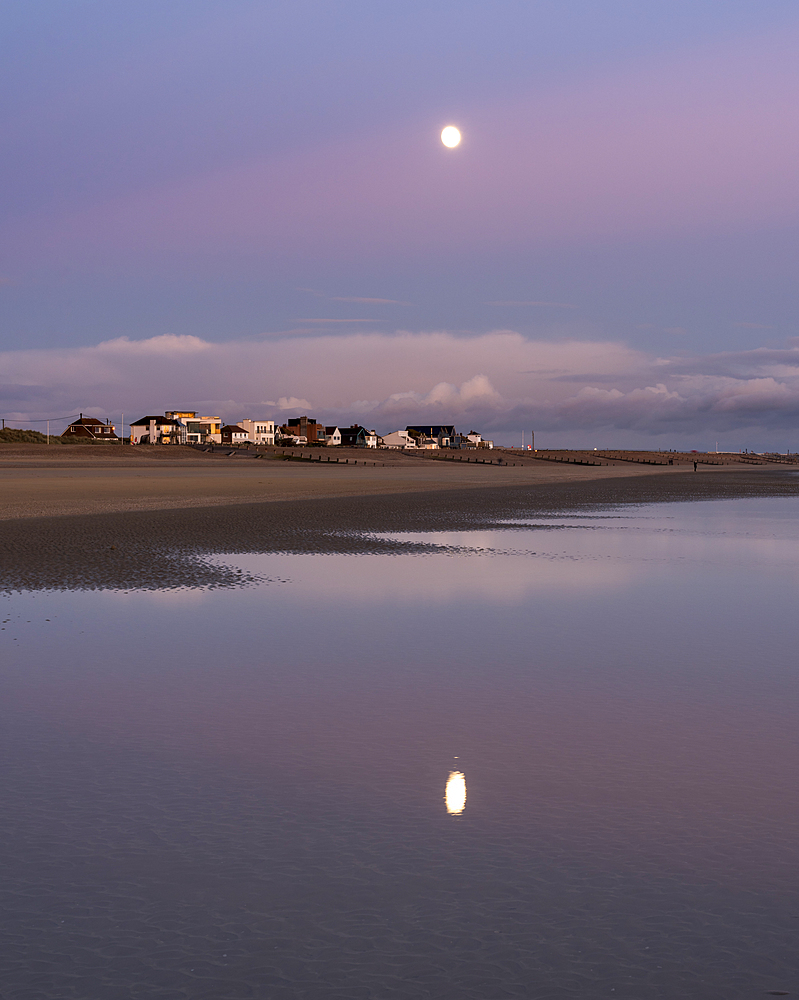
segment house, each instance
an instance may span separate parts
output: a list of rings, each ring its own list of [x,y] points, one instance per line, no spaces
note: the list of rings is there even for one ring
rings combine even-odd
[[[226,425],[221,428],[221,442],[225,445],[240,445],[248,442],[249,438],[248,431],[237,425]]]
[[[275,425],[274,421],[268,420],[259,420],[246,419],[238,421],[238,426],[247,431],[249,443],[267,445],[274,445],[275,441]]]
[[[325,438],[325,446],[338,446],[342,444],[341,430],[336,426],[327,426],[324,428]]]
[[[197,415],[195,411],[181,410],[183,411],[165,411],[165,417],[176,422],[181,427],[180,436],[181,438],[180,443],[200,443],[199,439],[196,435],[191,439],[189,435],[189,424],[195,423]]]
[[[276,444],[284,447],[303,446],[307,445],[307,440],[304,436],[300,436],[289,433],[286,427],[282,425],[276,432]]]
[[[357,424],[347,428],[340,428],[342,446],[355,447],[366,447],[365,440],[365,436],[366,432],[364,428]]]
[[[147,415],[130,424],[130,440],[132,445],[145,444],[185,444],[187,427],[179,421],[169,417],[158,415]]]
[[[348,428],[340,428],[342,446],[376,448],[378,439],[375,430],[370,431],[359,425],[355,424]]]
[[[398,430],[383,437],[383,446],[392,449],[414,449],[417,447],[416,440],[406,431],[402,430]]]
[[[81,412],[79,419],[71,423],[62,434],[62,438],[79,438],[120,443],[115,431],[115,425],[90,417],[84,417]]]
[[[464,437],[464,447],[473,448],[484,448],[493,449],[493,441],[483,439],[481,435],[474,431],[472,431]]]
[[[221,418],[217,416],[204,416],[197,417],[195,414],[194,418],[185,418],[187,443],[202,444],[221,443]]]
[[[428,447],[433,446],[441,448],[460,447],[460,438],[453,425],[414,425],[406,427],[406,431],[416,439],[418,447]],[[419,445],[420,439],[427,443]]]
[[[293,436],[299,438],[304,438],[308,445],[325,443],[325,428],[314,419],[310,419],[306,416],[301,417],[289,419],[285,425],[286,431],[286,436]]]

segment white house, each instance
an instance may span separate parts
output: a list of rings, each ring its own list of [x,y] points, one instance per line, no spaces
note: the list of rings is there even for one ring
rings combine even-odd
[[[341,445],[341,430],[336,426],[326,426],[324,430],[325,436],[325,442],[326,446],[337,446]]]
[[[130,424],[130,441],[132,445],[145,444],[186,444],[186,426],[174,418],[158,415],[153,416],[148,415]]]
[[[196,416],[192,418],[185,418],[187,443],[199,444],[221,443],[221,432],[222,422],[219,416]]]
[[[238,425],[247,432],[249,442],[256,444],[270,445],[274,445],[275,441],[275,422],[270,420],[259,420],[245,419],[238,421]]]
[[[475,431],[471,431],[465,438],[469,443],[466,447],[483,448],[493,449],[493,441],[483,439],[481,435]]]
[[[248,432],[243,428],[238,425],[225,425],[221,430],[221,438],[222,444],[239,445],[246,443],[248,440]]]
[[[399,430],[383,436],[383,446],[393,449],[415,449],[417,445],[413,437],[405,430]]]

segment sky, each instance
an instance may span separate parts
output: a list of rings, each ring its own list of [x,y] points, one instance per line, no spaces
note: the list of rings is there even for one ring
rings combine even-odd
[[[492,0],[344,0],[340,2],[220,0],[72,0],[46,5],[8,0],[0,7],[0,182],[0,411],[8,424],[33,427],[81,412],[118,421],[169,409],[281,421],[304,413],[326,423],[361,423],[384,434],[410,423],[452,423],[512,446],[535,430],[537,446],[799,450],[799,60],[799,8],[782,0]],[[448,123],[461,128],[462,144],[447,150],[438,137]]]

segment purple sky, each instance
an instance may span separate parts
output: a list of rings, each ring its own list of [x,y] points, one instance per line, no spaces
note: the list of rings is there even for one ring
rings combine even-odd
[[[386,432],[410,422],[455,422],[513,444],[534,426],[540,445],[799,449],[799,330],[796,322],[799,219],[799,14],[789,2],[482,2],[140,2],[76,2],[58,4],[5,3],[0,11],[0,78],[4,192],[0,220],[0,411],[20,424],[80,411],[120,419],[182,406],[218,412],[228,419],[309,414],[325,421],[358,421]],[[462,128],[463,145],[447,151],[437,137],[448,122]]]

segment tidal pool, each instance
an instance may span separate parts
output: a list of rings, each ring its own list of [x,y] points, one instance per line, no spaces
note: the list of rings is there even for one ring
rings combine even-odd
[[[253,555],[224,558],[263,583],[243,588],[22,593],[0,598],[0,743],[2,747],[0,993],[3,999],[67,998],[375,998],[741,998],[799,989],[799,761],[796,626],[799,573],[799,499],[774,498],[659,504],[517,520],[490,531],[403,534],[441,547],[423,555]]]

